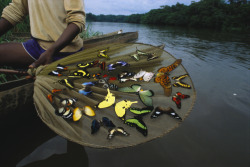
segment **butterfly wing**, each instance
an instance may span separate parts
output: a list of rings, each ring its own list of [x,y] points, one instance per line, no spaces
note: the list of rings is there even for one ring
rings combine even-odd
[[[128,134],[124,129],[125,128],[119,127],[117,129],[116,127],[116,132],[124,135],[125,136],[129,136],[129,132]]]
[[[133,78],[137,78],[136,79],[143,77],[145,75],[146,71],[141,71],[143,70],[140,71],[133,76]]]
[[[154,112],[151,116],[151,118],[156,118],[161,115],[164,114],[166,114],[176,119],[181,120],[182,120],[180,116],[170,107],[166,108],[160,107],[156,107],[155,111]]]
[[[147,106],[153,106],[153,101],[151,97],[155,94],[154,93],[152,90],[147,90],[143,91],[140,91],[139,93],[139,97],[140,99],[143,103],[144,104]]]
[[[122,101],[121,101],[117,103],[116,102],[115,109],[116,115],[123,120],[125,116],[126,112],[126,101],[124,100]]]
[[[160,84],[163,88],[164,89],[164,93],[166,96],[170,96],[172,92],[171,82],[169,76],[163,73],[158,73],[157,76],[154,81],[157,83],[161,83]]]
[[[111,93],[110,92],[109,88],[108,90],[107,88],[108,93],[106,97],[105,96],[105,100],[96,105],[97,108],[106,108],[112,106],[115,102],[115,96]]]
[[[95,113],[93,109],[89,106],[85,106],[84,109],[84,113],[88,116],[95,116]]]
[[[108,140],[109,138],[109,140],[113,138],[116,132],[116,128],[111,128],[110,130],[109,128],[109,132],[107,138]]]
[[[158,68],[158,72],[165,73],[169,73],[170,72],[180,65],[182,61],[182,59],[177,59],[174,63],[166,67],[163,67],[159,69]]]
[[[156,118],[163,114],[162,110],[158,110],[158,106],[153,113],[152,112],[151,118]]]
[[[82,116],[82,111],[78,108],[80,107],[76,107],[73,111],[73,121],[79,121],[80,120]]]
[[[172,85],[175,87],[180,87],[184,88],[191,89],[191,86],[190,85],[180,81],[178,81]]]
[[[100,128],[100,122],[95,119],[92,121],[91,128],[91,134],[95,134],[97,131],[98,133],[98,131]]]
[[[147,127],[145,123],[144,123],[142,119],[136,118],[131,118],[133,119],[129,119],[125,120],[125,124],[130,125],[128,126],[136,127],[137,130],[145,136],[147,136]]]
[[[59,83],[64,85],[71,89],[75,88],[74,87],[73,81],[70,79],[65,79],[57,81],[59,82]]]
[[[145,115],[149,113],[153,110],[153,107],[146,107],[144,108],[129,108],[130,112],[131,112],[137,115]]]
[[[177,96],[173,96],[172,99],[175,103],[178,109],[179,108],[180,110],[181,106],[181,99]]]
[[[143,80],[147,82],[148,82],[153,78],[154,74],[155,73],[150,72],[146,72],[143,77]]]
[[[176,95],[182,99],[185,99],[191,97],[189,95],[183,94],[179,92],[177,92]]]
[[[129,93],[134,93],[138,92],[141,88],[141,85],[137,84],[135,84],[130,87],[128,87],[118,88],[118,91]]]
[[[149,54],[147,60],[149,61],[157,58],[159,57],[154,54]]]
[[[102,122],[105,126],[110,127],[115,127],[115,126],[111,120],[106,117],[103,117],[102,120]]]
[[[134,55],[130,55],[134,60],[139,61],[140,59],[139,55],[137,54],[132,54]]]

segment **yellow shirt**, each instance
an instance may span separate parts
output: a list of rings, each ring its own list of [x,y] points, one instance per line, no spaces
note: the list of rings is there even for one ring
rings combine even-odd
[[[26,15],[29,15],[30,21],[30,27],[31,35],[38,40],[38,42],[43,49],[47,50],[60,36],[66,28],[69,23],[74,23],[80,28],[80,32],[84,30],[85,26],[85,20],[86,18],[84,8],[84,4],[83,0],[14,0],[6,7],[5,7],[2,13],[2,17],[9,21],[11,24],[15,25],[20,22],[24,19]],[[83,47],[83,42],[79,35],[68,45],[60,52],[74,52],[78,50]]]

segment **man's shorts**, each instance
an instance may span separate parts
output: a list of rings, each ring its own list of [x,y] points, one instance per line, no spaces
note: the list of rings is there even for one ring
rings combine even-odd
[[[44,52],[47,50],[45,50],[40,46],[35,38],[31,38],[31,39],[27,41],[22,43],[23,46],[27,53],[35,60],[39,59],[40,55]],[[76,52],[60,52],[53,56],[53,61],[55,61],[61,59],[70,55],[78,52],[83,50],[83,48],[82,48]]]

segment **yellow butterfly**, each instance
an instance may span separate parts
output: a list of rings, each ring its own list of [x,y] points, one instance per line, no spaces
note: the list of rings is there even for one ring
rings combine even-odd
[[[126,114],[126,109],[130,108],[132,104],[137,103],[139,102],[137,101],[132,102],[127,100],[122,100],[124,101],[121,101],[117,103],[116,103],[115,107],[115,111],[118,117],[122,119],[123,120],[124,120],[125,112]]]
[[[72,79],[61,79],[63,80],[59,80],[58,82],[63,85],[67,86],[69,88],[73,89],[74,88],[74,84]]]
[[[101,58],[103,57],[109,59],[111,58],[107,55],[107,51],[110,49],[108,48],[106,49],[100,50],[97,56]]]
[[[108,93],[105,98],[106,99],[95,106],[98,108],[106,108],[112,106],[115,102],[115,96],[111,93],[110,92],[109,88],[107,89]]]

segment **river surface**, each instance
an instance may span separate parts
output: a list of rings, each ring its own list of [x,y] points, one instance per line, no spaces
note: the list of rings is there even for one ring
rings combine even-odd
[[[179,127],[163,137],[135,147],[115,150],[86,148],[84,149],[79,145],[69,142],[55,134],[40,121],[38,117],[33,118],[31,112],[36,115],[33,108],[29,109],[23,113],[15,113],[18,117],[13,116],[1,120],[1,125],[6,127],[1,136],[7,136],[5,147],[1,147],[1,162],[5,162],[3,166],[50,166],[93,167],[107,166],[132,167],[149,167],[153,166],[162,167],[190,167],[196,166],[205,167],[246,167],[250,166],[250,74],[250,34],[241,34],[225,33],[208,30],[198,30],[182,28],[152,26],[136,24],[118,23],[106,23],[94,22],[87,24],[91,24],[92,31],[99,31],[105,33],[116,31],[121,29],[125,32],[138,31],[140,36],[137,42],[155,45],[165,44],[165,50],[177,58],[183,59],[182,63],[190,75],[195,87],[197,94],[197,99],[194,107],[191,113]],[[26,120],[26,124],[21,123],[22,118]],[[28,120],[29,116],[32,120]]]

